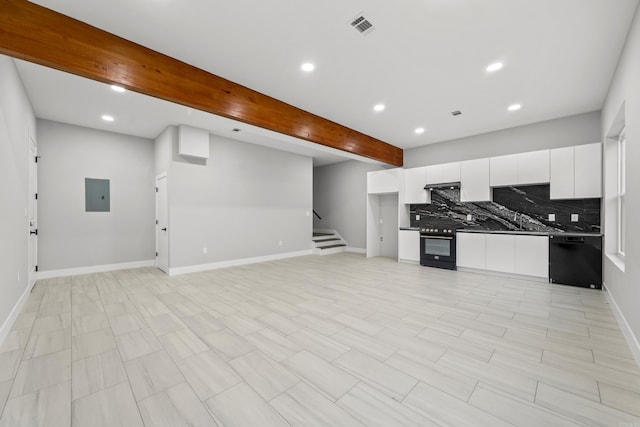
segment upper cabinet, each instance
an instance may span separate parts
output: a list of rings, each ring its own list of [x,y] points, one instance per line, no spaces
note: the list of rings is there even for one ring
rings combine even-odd
[[[459,161],[450,163],[427,166],[426,169],[426,180],[425,184],[437,184],[453,182],[459,182],[461,179],[461,165]]]
[[[424,189],[426,182],[426,173],[427,167],[420,167],[416,168],[411,168],[404,171],[405,182],[404,197],[404,204],[421,204],[430,203],[430,192]]]
[[[549,172],[549,150],[540,150],[542,151],[529,152],[510,155],[500,156],[490,158],[490,187],[498,186],[520,185],[548,183],[550,179]]]
[[[399,190],[399,168],[392,169],[386,169],[378,171],[367,172],[367,194],[374,194],[397,193]]]
[[[491,197],[490,184],[490,159],[486,158],[460,162],[460,175],[461,189],[460,198],[461,202],[490,201]]]
[[[555,149],[550,150],[550,199],[597,198],[602,197],[602,147],[600,143],[589,144]]]

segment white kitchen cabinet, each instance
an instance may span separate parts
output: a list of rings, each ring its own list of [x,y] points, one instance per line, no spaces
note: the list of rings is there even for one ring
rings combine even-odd
[[[549,251],[549,236],[515,235],[515,273],[525,275],[546,278],[548,279]]]
[[[377,171],[372,171],[367,173],[367,194],[377,194],[394,193],[399,191],[399,168],[394,168],[392,169],[388,169]]]
[[[456,234],[456,262],[459,267],[479,269],[486,270],[486,234],[476,233],[467,233],[461,232]]]
[[[579,145],[574,147],[574,172],[575,176],[574,189],[574,198],[598,198],[602,197],[602,147],[599,142],[594,144]]]
[[[602,197],[602,147],[600,143],[573,146],[550,150],[550,199],[597,198]]]
[[[419,262],[420,258],[420,238],[419,231],[415,230],[399,230],[398,249],[398,258],[400,261]]]
[[[419,204],[430,203],[430,192],[424,189],[426,182],[426,171],[427,167],[419,167],[417,168],[411,168],[404,171],[405,182],[404,201],[405,204]]]
[[[486,234],[486,270],[509,273],[515,273],[516,260],[515,251],[515,235],[505,234]]]
[[[550,199],[569,199],[574,197],[574,147],[565,147],[550,150]]]
[[[518,157],[517,153],[512,155],[508,155],[493,157],[490,158],[490,187],[516,185],[518,182]]]
[[[425,184],[437,184],[455,182],[460,182],[460,162],[453,162],[444,164],[432,165],[426,167],[426,180]]]
[[[460,198],[461,202],[490,201],[491,197],[490,184],[490,158],[477,159],[461,162],[461,185]]]
[[[518,171],[518,184],[520,185],[549,183],[550,179],[550,150],[541,150],[539,151],[520,153],[517,155]]]

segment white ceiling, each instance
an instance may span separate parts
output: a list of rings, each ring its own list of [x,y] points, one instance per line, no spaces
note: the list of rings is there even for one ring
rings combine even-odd
[[[248,0],[37,0],[38,3],[233,81],[402,148],[409,148],[441,141],[601,109],[638,0],[404,0],[398,3],[386,0],[326,0],[314,2],[295,0],[252,1]],[[110,127],[134,135],[154,137],[168,124],[184,123],[191,116],[203,114],[175,106],[147,109],[150,101],[122,102],[108,92],[78,78],[65,77],[29,64],[18,65],[38,117],[97,127],[88,123],[110,108],[118,119]],[[350,20],[362,11],[376,29],[364,37],[349,25]],[[228,122],[206,115],[208,129],[228,132]],[[501,60],[505,68],[492,74],[485,71],[486,65]],[[314,73],[303,73],[299,66],[308,60],[317,64]],[[513,103],[522,103],[522,110],[509,113],[506,108]],[[372,106],[380,101],[387,106],[383,112],[374,112]],[[251,129],[269,140],[281,137]],[[423,135],[414,135],[415,127],[425,127]],[[462,110],[462,116],[451,117],[452,110]],[[242,140],[244,131],[234,136]]]

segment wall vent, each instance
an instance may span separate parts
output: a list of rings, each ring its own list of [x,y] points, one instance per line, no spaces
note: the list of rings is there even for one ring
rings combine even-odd
[[[458,110],[451,112],[452,116],[454,116],[454,117],[462,115],[462,112]]]
[[[373,31],[375,28],[371,22],[366,18],[365,18],[363,14],[359,14],[349,22],[352,27],[353,27],[359,32],[364,35],[366,35]]]

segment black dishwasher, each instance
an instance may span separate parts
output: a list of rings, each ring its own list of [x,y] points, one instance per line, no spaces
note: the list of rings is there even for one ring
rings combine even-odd
[[[602,288],[602,234],[587,234],[559,233],[549,235],[549,282],[554,283],[598,289]]]

